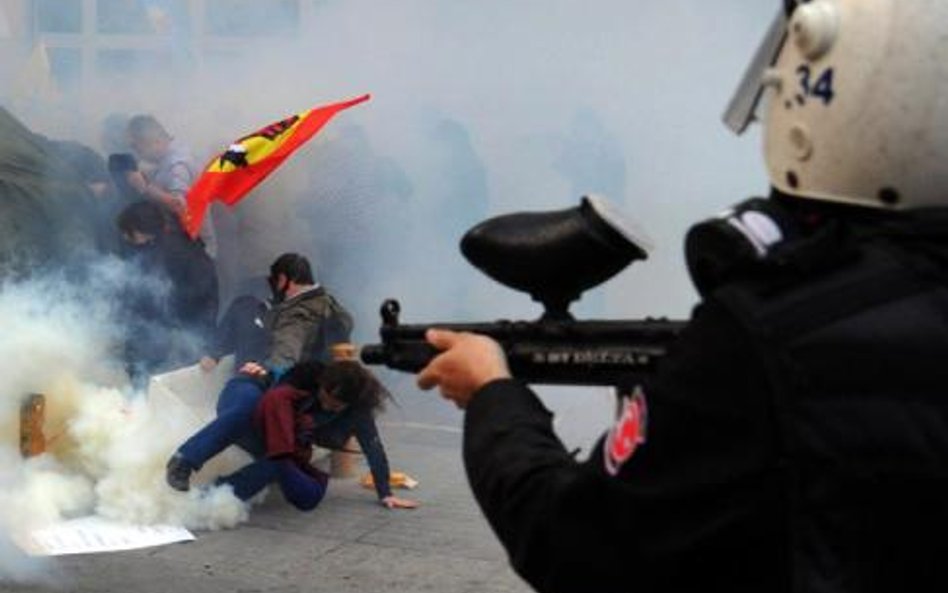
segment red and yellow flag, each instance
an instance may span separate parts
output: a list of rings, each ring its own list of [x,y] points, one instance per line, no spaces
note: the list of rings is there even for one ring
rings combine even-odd
[[[186,208],[181,220],[189,235],[193,238],[197,236],[207,210],[213,201],[220,201],[230,206],[234,205],[278,167],[289,155],[311,138],[337,113],[368,100],[371,96],[367,94],[357,98],[313,109],[289,117],[239,139],[211,161],[186,195]]]

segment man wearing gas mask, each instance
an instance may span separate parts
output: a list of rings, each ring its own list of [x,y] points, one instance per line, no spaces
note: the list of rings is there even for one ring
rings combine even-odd
[[[696,225],[685,238],[688,267],[703,299],[654,378],[645,382],[585,463],[575,462],[552,431],[550,414],[530,390],[511,377],[500,346],[484,336],[430,331],[427,339],[443,353],[418,375],[421,387],[437,387],[465,411],[464,459],[473,492],[518,571],[536,590],[553,592],[754,591],[948,591],[945,535],[948,525],[948,237],[948,3],[931,0],[814,0],[804,3],[786,2],[725,120],[739,132],[753,119],[760,98],[771,197],[743,202],[719,218]]]
[[[268,280],[272,296],[271,305],[261,317],[242,321],[251,328],[259,324],[259,341],[252,331],[238,332],[265,346],[259,357],[243,364],[235,377],[228,381],[218,398],[216,418],[192,436],[179,448],[168,462],[166,477],[170,486],[181,491],[189,490],[190,476],[208,460],[232,444],[241,444],[241,439],[251,431],[253,414],[263,393],[296,363],[316,361],[326,363],[331,360],[330,345],[348,341],[353,323],[351,316],[315,279],[310,263],[304,256],[294,253],[285,253],[271,264]]]
[[[351,316],[325,288],[316,282],[310,263],[303,255],[288,253],[280,256],[271,266],[268,281],[272,296],[272,308],[264,315],[263,324],[270,336],[269,350],[262,362],[268,371],[282,373],[295,363],[316,360],[326,363],[330,360],[329,346],[334,343],[348,341],[353,323]]]

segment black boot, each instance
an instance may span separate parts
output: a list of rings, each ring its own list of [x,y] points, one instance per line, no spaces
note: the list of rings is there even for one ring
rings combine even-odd
[[[176,452],[169,460],[166,467],[166,480],[170,487],[181,492],[187,492],[190,487],[190,479],[191,475],[195,470],[191,464],[178,453]]]

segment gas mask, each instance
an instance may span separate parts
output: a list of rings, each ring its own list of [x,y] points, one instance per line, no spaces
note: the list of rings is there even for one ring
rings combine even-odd
[[[285,301],[288,288],[289,288],[289,281],[287,280],[281,289],[279,285],[279,276],[275,277],[271,276],[267,278],[271,293],[271,303],[275,305]]]

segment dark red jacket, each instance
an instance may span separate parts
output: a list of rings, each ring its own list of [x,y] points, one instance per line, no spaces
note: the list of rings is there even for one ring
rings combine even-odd
[[[312,445],[312,436],[314,424],[311,414],[306,413],[313,404],[314,397],[308,392],[287,384],[282,384],[267,390],[256,408],[254,419],[255,427],[263,434],[267,457],[276,458],[291,456],[308,463]]]
[[[386,454],[371,410],[351,407],[337,413],[323,411],[313,393],[319,387],[314,385],[308,390],[299,389],[290,384],[280,384],[266,392],[257,406],[254,417],[254,427],[262,434],[268,458],[292,458],[305,472],[311,467],[309,463],[313,445],[336,449],[342,448],[349,436],[355,436],[369,466],[375,481],[377,493],[380,499],[391,495],[389,466]]]

